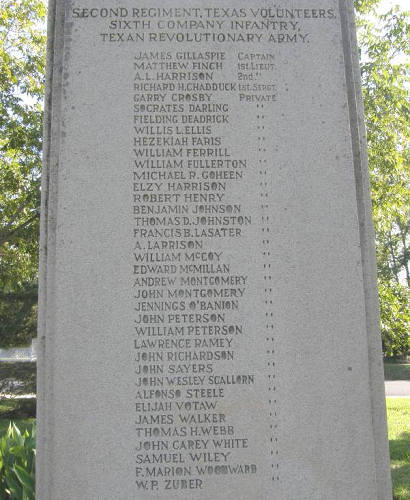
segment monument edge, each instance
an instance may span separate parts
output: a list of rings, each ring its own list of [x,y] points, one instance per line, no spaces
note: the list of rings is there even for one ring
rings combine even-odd
[[[36,498],[43,500],[53,500],[52,482],[53,478],[50,468],[53,442],[53,372],[52,368],[53,334],[53,286],[55,270],[55,245],[57,213],[57,187],[60,114],[60,106],[62,94],[62,66],[64,39],[64,3],[60,0],[48,0],[46,71],[43,128],[43,159],[42,163],[39,262],[38,321],[37,330],[38,341],[37,364],[37,415],[36,424],[37,428],[36,459]]]
[[[392,493],[387,426],[380,325],[380,311],[378,293],[374,227],[373,227],[367,147],[363,101],[361,89],[361,79],[356,31],[354,8],[352,0],[339,0],[339,8],[341,16],[343,41],[351,134],[356,184],[356,193],[359,223],[365,305],[369,368],[369,376],[373,431],[375,452],[375,469],[377,489],[377,500],[392,500]]]

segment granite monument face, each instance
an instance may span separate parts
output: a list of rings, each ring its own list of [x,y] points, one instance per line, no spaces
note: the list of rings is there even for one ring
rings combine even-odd
[[[286,0],[281,2],[226,0],[121,0],[50,1],[48,82],[43,189],[41,278],[39,331],[38,500],[391,500],[372,226],[354,24],[351,0]]]

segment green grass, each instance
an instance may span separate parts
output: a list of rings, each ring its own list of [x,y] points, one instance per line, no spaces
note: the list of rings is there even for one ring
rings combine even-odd
[[[410,398],[386,398],[388,422],[388,429],[393,488],[394,500],[410,500]]]
[[[392,361],[388,361],[384,363],[385,380],[410,380],[410,363],[396,362]]]

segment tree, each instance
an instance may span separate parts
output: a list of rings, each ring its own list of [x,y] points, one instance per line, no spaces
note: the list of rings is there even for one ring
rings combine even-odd
[[[0,212],[1,216],[0,229],[0,345],[4,346],[26,343],[35,334],[37,290],[38,234],[39,218],[39,187],[41,156],[41,144],[42,102],[44,87],[45,57],[45,6],[41,0],[3,0],[0,18]]]
[[[374,6],[368,5],[366,10],[362,5],[362,13],[359,17],[359,42],[362,58],[361,65],[371,184],[373,208],[373,218],[375,227],[383,349],[386,356],[406,355],[410,349],[410,335],[409,294],[410,278],[409,266],[410,248],[410,227],[409,110],[408,94],[409,84],[409,64],[404,62],[404,58],[409,55],[408,39],[409,35],[408,13],[402,12],[396,7],[381,15],[377,15]]]

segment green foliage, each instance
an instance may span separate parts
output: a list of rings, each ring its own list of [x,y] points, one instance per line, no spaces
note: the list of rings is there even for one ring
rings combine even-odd
[[[376,237],[376,247],[381,308],[381,323],[384,352],[386,356],[398,356],[410,352],[410,316],[408,311],[410,295],[409,291],[410,281],[409,259],[410,255],[410,176],[409,161],[410,157],[409,142],[410,137],[408,92],[409,86],[409,31],[408,14],[396,8],[377,16],[371,5],[358,16],[359,38],[362,59],[361,70],[367,134],[374,222]]]
[[[381,326],[383,352],[386,357],[391,357],[406,356],[410,350],[410,338],[409,334],[410,318],[410,310],[409,308],[410,294],[409,288],[396,282],[394,279],[387,281],[379,279],[379,287]]]
[[[25,430],[30,430],[33,425],[37,422],[33,419],[19,419],[16,423],[21,433],[25,433]],[[11,419],[1,419],[0,417],[0,437],[1,439],[6,432],[9,427]]]
[[[35,426],[34,424],[22,433],[15,423],[10,423],[7,431],[4,436],[0,439],[0,500],[35,500]]]
[[[42,103],[44,87],[45,57],[45,7],[42,0],[3,0],[0,17],[0,221],[0,346],[29,344],[29,339],[35,335],[37,288],[38,232],[39,220],[39,184],[41,160],[41,151]]]
[[[366,14],[374,10],[374,6],[375,8],[380,2],[380,0],[354,0],[354,5],[356,13],[361,15]]]

